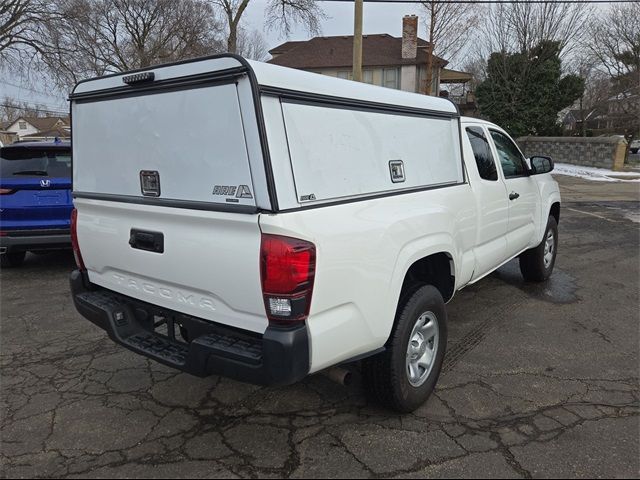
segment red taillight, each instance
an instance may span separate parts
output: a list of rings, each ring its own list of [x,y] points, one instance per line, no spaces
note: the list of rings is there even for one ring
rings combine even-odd
[[[263,234],[261,244],[261,269],[262,289],[267,315],[271,323],[280,324],[289,324],[306,320],[310,308],[316,264],[316,253],[314,244],[303,240],[283,236]]]
[[[77,211],[74,207],[71,214],[71,237],[72,247],[76,263],[79,269],[83,271],[86,270],[81,254],[78,241],[77,232]]]
[[[14,189],[0,188],[0,195],[4,195],[14,193],[15,191]]]

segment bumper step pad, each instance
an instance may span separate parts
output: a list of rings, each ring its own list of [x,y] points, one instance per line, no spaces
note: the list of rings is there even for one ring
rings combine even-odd
[[[122,340],[133,350],[155,358],[161,358],[177,366],[185,366],[189,351],[188,347],[173,343],[164,339],[159,336],[149,332],[140,332]]]

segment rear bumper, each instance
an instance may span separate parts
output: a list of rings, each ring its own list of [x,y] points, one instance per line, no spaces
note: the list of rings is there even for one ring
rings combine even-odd
[[[78,312],[99,327],[105,330],[113,341],[135,352],[177,369],[199,376],[215,374],[258,385],[287,385],[299,381],[309,373],[310,363],[308,333],[306,325],[289,328],[268,327],[263,335],[231,328],[158,307],[91,284],[85,274],[75,269],[70,278],[73,300]],[[184,342],[176,331],[180,325],[187,330],[189,342]]]
[[[0,253],[7,253],[30,250],[49,250],[70,248],[71,244],[70,229],[49,229],[47,230],[5,230],[3,236],[0,236]]]

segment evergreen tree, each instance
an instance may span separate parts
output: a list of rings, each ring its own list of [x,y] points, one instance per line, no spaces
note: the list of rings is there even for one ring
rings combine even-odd
[[[560,42],[544,41],[529,50],[519,53],[493,52],[488,60],[486,80],[477,87],[477,99],[481,114],[493,122],[499,124],[514,136],[531,135],[557,135],[562,132],[557,113],[573,104],[584,92],[584,80],[576,75],[561,75]]]

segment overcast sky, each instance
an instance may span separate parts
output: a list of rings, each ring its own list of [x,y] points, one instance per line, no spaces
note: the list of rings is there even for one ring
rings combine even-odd
[[[413,4],[398,4],[394,5],[365,3],[363,29],[364,34],[388,33],[395,36],[400,36],[402,27],[402,16],[409,14],[415,14],[420,15],[420,6]],[[56,93],[51,91],[46,84],[28,85],[17,78],[4,73],[0,79],[0,100],[7,96],[13,97],[19,101],[43,104],[47,109],[67,111],[66,95]],[[353,31],[353,3],[341,3],[323,2],[321,4],[328,18],[322,21],[322,35],[328,36],[337,35],[351,35]],[[264,10],[267,0],[251,0],[243,16],[245,26],[261,30],[270,49],[287,40],[276,31],[267,31],[263,28]],[[288,38],[290,40],[303,40],[309,38],[309,34],[302,28],[296,28]],[[425,30],[421,20],[419,27],[419,35],[424,38]]]
[[[364,3],[363,34],[388,33],[395,36],[400,36],[402,27],[402,16],[409,14],[415,14],[420,15],[420,6],[413,4],[395,4],[397,5]],[[354,7],[353,3],[319,2],[328,17],[322,24],[322,35],[326,36],[341,35],[351,35],[353,31],[353,13]],[[261,22],[263,17],[266,0],[251,0],[245,14],[246,24],[262,30]],[[263,31],[270,48],[286,40],[279,37],[278,32]],[[293,40],[300,40],[309,38],[308,33],[299,27],[288,39]],[[419,34],[424,36],[424,27],[421,21]]]

